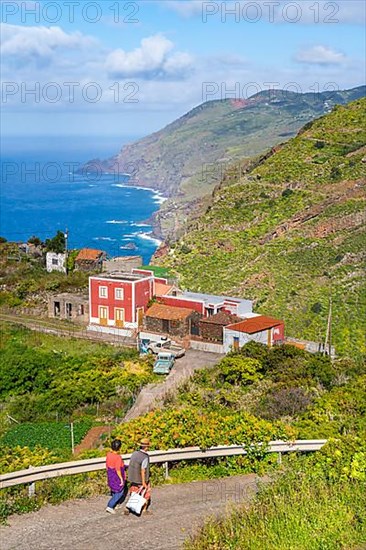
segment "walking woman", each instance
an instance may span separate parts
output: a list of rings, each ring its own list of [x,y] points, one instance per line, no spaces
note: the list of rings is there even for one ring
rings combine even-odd
[[[123,460],[119,453],[121,446],[121,440],[113,440],[111,446],[111,451],[107,453],[106,462],[108,485],[111,492],[111,497],[107,504],[106,513],[115,514],[115,507],[124,500],[126,493],[126,479],[125,468]]]

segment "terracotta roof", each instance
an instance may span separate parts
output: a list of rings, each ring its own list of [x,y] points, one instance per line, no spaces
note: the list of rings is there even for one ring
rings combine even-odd
[[[205,318],[203,318],[199,321],[203,323],[222,325],[224,326],[240,322],[243,319],[235,315],[224,311],[220,311],[216,314]]]
[[[84,248],[79,251],[79,252],[75,260],[75,261],[84,260],[97,260],[99,259],[101,255],[105,254],[106,253],[101,250],[85,248]]]
[[[258,332],[277,326],[283,323],[283,321],[273,318],[265,316],[258,316],[252,318],[246,319],[238,323],[232,324],[226,327],[231,330],[252,334]]]
[[[155,282],[155,295],[158,296],[162,296],[166,295],[173,289],[173,285],[168,285],[163,283]]]
[[[188,317],[193,311],[191,309],[169,306],[163,304],[155,303],[147,310],[146,315],[148,317],[152,317],[165,320],[182,320]]]

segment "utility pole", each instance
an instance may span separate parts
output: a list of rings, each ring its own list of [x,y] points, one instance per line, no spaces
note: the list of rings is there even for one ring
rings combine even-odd
[[[68,275],[68,268],[67,264],[68,258],[68,236],[69,232],[67,227],[64,234],[65,240],[65,259],[66,275]]]
[[[330,358],[331,356],[331,341],[332,335],[331,331],[332,317],[332,297],[330,297],[329,304],[329,308],[328,319],[326,335],[324,347],[324,353],[326,353],[327,345],[328,347],[328,353]]]
[[[332,297],[330,297],[329,310],[329,324],[328,343],[328,353],[330,359],[331,357],[331,349],[332,331]]]
[[[73,455],[75,450],[74,445],[74,425],[72,421],[70,424],[71,440],[71,445],[72,453]]]

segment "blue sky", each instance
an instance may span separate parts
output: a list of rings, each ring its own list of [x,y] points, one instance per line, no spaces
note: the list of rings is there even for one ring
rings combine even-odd
[[[205,100],[229,97],[243,97],[270,87],[303,91],[351,88],[365,83],[365,3],[360,0],[317,1],[300,0],[293,2],[287,0],[265,1],[140,0],[130,1],[11,1],[1,0],[2,82],[2,104],[3,116],[1,128],[3,142],[15,136],[97,136],[101,138],[142,136],[157,130]]]

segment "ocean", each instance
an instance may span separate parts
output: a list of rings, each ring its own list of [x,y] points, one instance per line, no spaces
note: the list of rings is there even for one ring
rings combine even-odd
[[[104,250],[110,257],[137,254],[142,256],[144,264],[149,263],[151,257],[160,243],[152,234],[152,228],[148,220],[165,199],[156,191],[127,185],[129,180],[128,175],[88,174],[76,174],[77,167],[93,157],[94,149],[77,150],[73,148],[60,152],[59,148],[51,147],[42,150],[34,143],[34,148],[23,149],[21,154],[15,148],[6,152],[2,151],[1,168],[1,202],[0,235],[11,241],[25,241],[34,234],[42,240],[54,236],[57,230],[68,231],[68,249],[87,247]],[[100,158],[106,158],[119,150],[117,149],[100,151]]]

